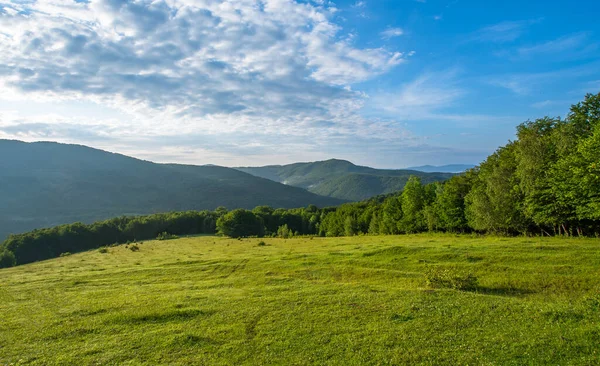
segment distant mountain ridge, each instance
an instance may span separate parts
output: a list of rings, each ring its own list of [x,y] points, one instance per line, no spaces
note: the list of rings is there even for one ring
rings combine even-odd
[[[408,170],[414,170],[422,172],[427,172],[431,173],[435,172],[454,173],[461,173],[466,171],[475,167],[475,165],[463,164],[451,164],[449,165],[436,166],[428,165],[413,167],[405,168]]]
[[[240,167],[236,169],[253,175],[289,185],[306,189],[314,194],[352,201],[359,201],[379,195],[386,194],[402,190],[411,175],[419,176],[424,183],[447,180],[455,174],[449,173],[429,173],[413,170],[404,169],[400,170],[378,169],[356,165],[346,160],[332,159],[324,161],[283,165],[275,165],[259,167]]]
[[[79,145],[69,145],[50,142],[27,143],[13,140],[0,140],[0,235],[0,242],[10,233],[17,233],[39,228],[80,221],[87,223],[122,215],[133,215],[172,211],[212,209],[222,205],[228,208],[253,208],[260,205],[285,208],[304,207],[312,203],[321,207],[340,205],[344,200],[316,195],[300,188],[289,186],[258,177],[230,168],[215,166],[200,166],[154,163]]]

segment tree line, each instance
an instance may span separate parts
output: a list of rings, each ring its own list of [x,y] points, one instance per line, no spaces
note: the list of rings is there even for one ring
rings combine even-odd
[[[517,127],[517,139],[500,148],[477,167],[441,183],[422,184],[418,177],[412,176],[400,193],[372,198],[366,201],[329,208],[318,208],[313,205],[296,209],[276,209],[266,206],[259,206],[252,210],[238,209],[230,211],[221,207],[214,211],[193,211],[133,217],[121,217],[88,225],[77,223],[10,236],[0,247],[0,268],[56,257],[62,254],[92,249],[112,244],[152,239],[163,233],[175,235],[220,234],[232,237],[266,236],[291,237],[296,235],[347,236],[368,234],[377,235],[416,233],[427,231],[464,233],[471,232],[513,235],[517,234],[598,236],[600,232],[600,94],[594,95],[588,94],[583,101],[573,106],[566,119],[546,117],[523,123]]]

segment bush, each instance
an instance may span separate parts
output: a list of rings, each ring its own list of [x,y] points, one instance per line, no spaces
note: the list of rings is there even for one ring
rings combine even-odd
[[[176,239],[180,238],[176,235],[171,234],[167,232],[162,232],[157,236],[157,240],[161,241],[166,240],[170,240]]]
[[[280,238],[289,239],[287,238],[292,238],[294,235],[293,231],[289,229],[288,225],[286,224],[285,224],[281,226],[280,225],[277,231],[277,236]]]
[[[5,268],[12,267],[16,265],[16,258],[13,252],[7,250],[3,250],[1,251],[0,252],[0,268]]]
[[[135,244],[131,245],[129,248],[131,251],[136,252],[140,250],[139,246]]]
[[[109,251],[108,247],[103,247],[99,249],[98,252],[102,254],[105,254],[109,252]]]
[[[431,268],[425,273],[427,285],[433,288],[447,288],[466,291],[476,289],[478,284],[478,278],[471,273],[467,273],[453,268]]]
[[[258,246],[266,246],[267,245],[265,241],[260,241],[258,244]]]

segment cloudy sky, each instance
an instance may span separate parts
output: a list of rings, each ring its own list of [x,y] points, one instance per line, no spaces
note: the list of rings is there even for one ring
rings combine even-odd
[[[352,1],[303,0],[0,0],[0,138],[33,141],[45,140],[82,144],[156,161],[233,166],[258,165],[341,158],[365,165],[394,168],[425,164],[477,163],[514,136],[515,126],[525,120],[546,115],[564,116],[571,105],[589,92],[600,93],[600,2],[595,0],[555,1],[388,0]]]

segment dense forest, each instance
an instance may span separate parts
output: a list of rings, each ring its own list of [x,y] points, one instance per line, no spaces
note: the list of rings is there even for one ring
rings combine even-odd
[[[0,267],[26,263],[117,243],[123,243],[177,235],[210,234],[218,233],[232,237],[269,236],[289,237],[299,235],[339,236],[415,233],[427,231],[492,233],[510,235],[525,234],[533,235],[596,236],[600,235],[600,94],[586,96],[584,101],[573,106],[565,119],[547,117],[523,123],[517,127],[517,139],[500,148],[477,167],[443,182],[424,184],[415,175],[410,178],[400,193],[376,197],[366,201],[321,209],[313,205],[297,209],[274,209],[267,206],[259,206],[252,210],[240,209],[228,211],[223,207],[213,211],[193,211],[136,217],[123,217],[87,225],[79,223],[10,236],[0,247]]]

